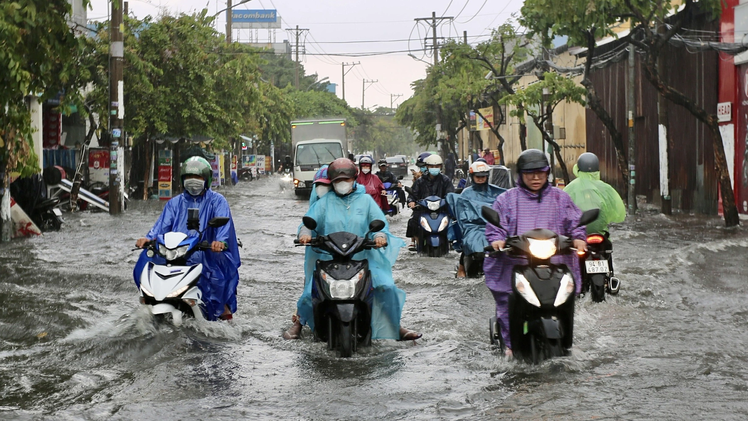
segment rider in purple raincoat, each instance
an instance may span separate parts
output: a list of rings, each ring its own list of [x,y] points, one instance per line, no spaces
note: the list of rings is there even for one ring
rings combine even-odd
[[[496,251],[503,248],[508,237],[522,234],[532,229],[541,228],[552,230],[558,234],[568,236],[574,239],[574,247],[586,250],[586,235],[584,226],[577,227],[582,213],[563,190],[551,186],[548,180],[550,167],[544,152],[533,149],[528,149],[520,154],[517,161],[518,178],[517,186],[498,196],[492,207],[500,214],[501,228],[488,223],[486,229],[486,238]],[[504,343],[507,349],[506,354],[512,356],[509,329],[508,301],[512,290],[512,271],[514,266],[526,264],[525,257],[510,257],[501,252],[498,256],[486,258],[484,262],[484,270],[487,286],[493,294],[496,304],[496,313]],[[578,257],[574,254],[552,256],[551,262],[555,264],[566,264],[574,276],[577,294],[581,293],[581,281]]]
[[[188,208],[199,208],[200,228],[203,232],[203,239],[211,244],[211,251],[195,251],[188,260],[188,264],[202,263],[204,267],[198,286],[202,293],[203,312],[207,320],[230,320],[237,309],[236,293],[239,279],[238,269],[241,264],[237,239],[229,206],[224,196],[211,190],[212,169],[206,159],[199,157],[190,157],[181,166],[181,176],[184,192],[168,201],[159,218],[146,236],[137,240],[136,246],[141,248],[149,241],[162,234],[172,231],[176,232],[191,233],[187,228]],[[144,250],[135,266],[134,273],[135,283],[139,286],[139,277],[148,261],[162,259],[158,256],[148,258]],[[206,228],[209,220],[215,217],[229,217],[230,221],[226,225],[216,228]]]

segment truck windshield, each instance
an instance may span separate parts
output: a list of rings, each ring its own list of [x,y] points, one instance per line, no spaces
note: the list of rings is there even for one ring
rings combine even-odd
[[[343,157],[343,152],[339,143],[331,142],[324,143],[302,144],[297,146],[295,166],[313,166],[317,167],[331,163],[335,159]]]

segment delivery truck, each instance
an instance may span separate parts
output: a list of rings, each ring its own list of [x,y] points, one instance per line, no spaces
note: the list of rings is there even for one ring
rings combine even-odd
[[[346,119],[339,118],[337,119],[321,119],[299,120],[291,122],[293,155],[293,176],[294,190],[297,195],[310,195],[314,175],[321,166],[329,164],[334,160],[346,156],[343,148],[347,145],[346,124]]]

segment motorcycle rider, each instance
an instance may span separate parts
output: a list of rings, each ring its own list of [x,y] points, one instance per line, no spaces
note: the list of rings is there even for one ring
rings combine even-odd
[[[204,267],[198,286],[201,292],[204,305],[203,312],[208,320],[230,320],[237,309],[236,291],[239,279],[238,268],[241,264],[234,224],[228,203],[222,195],[210,189],[213,171],[208,161],[201,157],[192,156],[181,164],[181,182],[184,192],[169,200],[166,204],[159,218],[145,237],[139,238],[136,242],[136,247],[141,248],[160,235],[170,232],[191,233],[187,228],[188,208],[199,208],[200,228],[203,232],[203,239],[210,243],[212,252],[196,251],[188,261],[188,264],[202,263]],[[143,268],[150,259],[143,251],[134,269],[134,274],[137,284]],[[231,221],[222,227],[206,229],[208,221],[215,217],[228,217]]]
[[[492,207],[500,214],[501,228],[488,223],[486,227],[486,237],[493,249],[498,251],[504,247],[509,236],[520,235],[532,229],[543,228],[573,238],[573,246],[579,250],[586,250],[585,226],[577,227],[582,213],[564,191],[552,186],[549,181],[550,166],[545,153],[536,149],[529,149],[522,152],[517,159],[517,169],[518,173],[517,186],[498,196]],[[514,266],[526,264],[525,257],[515,257],[502,253],[494,257],[489,257],[484,260],[485,281],[496,302],[496,313],[507,357],[512,356],[509,328],[508,301],[512,291],[512,273]],[[555,264],[567,264],[575,278],[576,294],[581,292],[581,282],[578,259],[574,254],[552,256],[551,262]]]
[[[356,182],[362,185],[366,188],[366,192],[373,198],[383,212],[387,212],[389,209],[389,204],[387,200],[386,190],[385,190],[382,182],[379,177],[372,173],[373,159],[369,156],[362,156],[359,160],[359,166],[360,170],[357,177]]]
[[[432,154],[428,152],[424,152],[419,155],[415,163],[416,167],[418,167],[418,170],[411,170],[413,178],[413,183],[415,183],[420,177],[428,172],[428,168],[424,162],[424,160]]]
[[[485,240],[485,227],[486,223],[482,218],[480,210],[483,205],[492,205],[498,196],[506,191],[506,189],[488,183],[490,167],[486,162],[476,161],[469,167],[469,176],[472,181],[471,186],[464,189],[460,195],[449,201],[454,215],[466,228],[461,234],[461,243],[463,243],[463,251],[460,255],[460,261],[456,277],[461,278],[466,277],[464,262],[464,248],[466,243],[472,246],[468,247],[469,252],[481,252],[488,244]]]
[[[402,184],[397,178],[389,169],[386,159],[383,158],[378,161],[379,170],[376,175],[377,175],[383,184],[389,182],[397,194],[402,207],[405,208],[405,194],[402,188]]]
[[[600,179],[599,160],[595,153],[585,152],[579,156],[578,160],[573,169],[576,178],[563,189],[572,199],[577,206],[583,211],[595,208],[600,210],[598,218],[585,227],[588,235],[596,233],[604,235],[607,240],[608,234],[608,224],[613,223],[624,222],[626,215],[626,207],[617,191],[611,186]],[[612,253],[608,253],[608,261],[611,277],[615,279],[613,275]]]
[[[417,202],[429,196],[437,196],[443,199],[450,193],[454,191],[454,187],[450,179],[441,173],[442,159],[438,154],[432,154],[424,159],[424,163],[427,167],[428,173],[414,182],[408,200],[408,206],[412,209],[416,208]],[[412,239],[411,249],[416,249],[416,240],[421,213],[421,211],[413,210],[413,214],[411,218],[408,222],[406,236]]]
[[[372,317],[372,339],[414,340],[422,337],[420,333],[400,327],[400,319],[405,299],[405,292],[396,287],[392,275],[392,267],[404,242],[390,233],[384,214],[366,192],[364,186],[356,183],[357,171],[356,165],[346,158],[338,158],[332,162],[328,168],[328,179],[332,182],[334,192],[323,196],[311,206],[306,215],[315,219],[317,223],[316,235],[325,235],[335,232],[343,231],[362,236],[366,234],[370,223],[377,219],[385,222],[385,228],[373,236],[378,248],[361,252],[368,261],[372,277],[372,286],[374,290],[374,301]],[[314,329],[314,321],[311,294],[311,285],[307,285],[298,305],[298,316],[291,328],[284,333],[284,338],[297,339],[304,323]],[[299,243],[306,244],[311,241],[313,232],[302,226],[298,234]],[[332,257],[326,256],[327,261]]]

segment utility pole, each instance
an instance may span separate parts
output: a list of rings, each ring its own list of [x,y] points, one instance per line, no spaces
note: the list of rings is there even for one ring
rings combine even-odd
[[[635,52],[633,44],[629,44],[628,67],[627,105],[628,111],[628,151],[629,171],[630,179],[628,189],[628,211],[629,215],[635,215],[637,207],[635,189],[635,161],[635,134],[634,127],[635,99],[635,91],[634,87],[635,79]]]
[[[288,31],[294,31],[295,41],[296,45],[295,46],[295,86],[298,90],[299,86],[299,68],[300,64],[299,59],[299,51],[300,47],[299,40],[302,33],[310,29],[301,28],[301,30],[297,24],[296,29],[290,28],[285,29]]]
[[[231,44],[232,32],[232,0],[227,0],[227,15],[226,20],[227,18],[226,27],[226,38],[227,44]]]
[[[390,94],[391,97],[390,106],[391,111],[394,111],[393,106],[393,99],[398,98],[402,96],[402,94]]]
[[[432,11],[432,16],[429,18],[417,18],[413,20],[418,21],[431,21],[430,25],[432,30],[433,55],[434,61],[434,66],[438,65],[438,56],[437,25],[437,21],[449,20],[449,21],[453,20],[453,17],[436,17],[436,13]],[[438,145],[440,134],[442,130],[441,112],[441,108],[439,104],[437,104],[436,115],[436,125],[435,129],[437,137],[436,141]]]
[[[367,88],[367,83],[370,84],[372,84],[378,82],[378,80],[369,80],[363,79],[362,100],[362,105],[361,109],[364,110],[364,99],[365,91]]]
[[[109,211],[111,215],[121,214],[122,182],[123,168],[119,168],[120,157],[121,153],[120,142],[124,145],[123,127],[124,111],[124,97],[123,74],[124,61],[123,26],[123,15],[122,0],[111,0],[112,10],[110,24],[111,39],[110,44],[110,104],[109,127],[110,154],[109,169]]]
[[[359,63],[361,62],[358,62],[354,63],[341,63],[342,65],[342,98],[344,102],[345,100],[345,77],[347,73],[351,70],[352,70],[353,66],[361,64]],[[344,69],[348,66],[352,68],[347,71]]]

